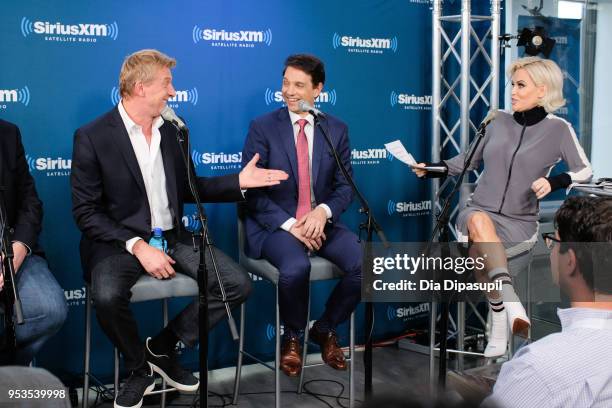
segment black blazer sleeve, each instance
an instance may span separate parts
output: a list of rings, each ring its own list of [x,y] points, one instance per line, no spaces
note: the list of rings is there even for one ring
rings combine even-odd
[[[72,207],[72,212],[79,229],[90,239],[96,241],[120,241],[124,243],[135,236],[135,233],[126,228],[112,218],[107,214],[104,193],[103,179],[94,147],[92,141],[85,132],[80,129],[75,132],[71,173]]]
[[[199,197],[202,203],[210,203],[233,202],[244,200],[240,187],[239,180],[239,173],[235,173],[226,175],[213,177],[197,177],[197,185]],[[185,202],[194,203],[195,201],[190,189],[188,180],[185,178],[183,185],[183,195]],[[196,174],[192,161],[190,161],[191,170],[191,174]],[[184,164],[181,171],[184,173]],[[182,162],[181,158],[175,159]],[[187,147],[190,144],[186,143]]]
[[[38,237],[41,230],[43,213],[42,204],[37,194],[34,181],[29,171],[19,129],[14,125],[7,122],[0,122],[0,132],[3,140],[2,147],[4,151],[2,155],[2,164],[4,176],[1,184],[6,188],[4,194],[7,210],[10,237],[10,241],[19,241],[27,245],[31,250],[37,246]]]

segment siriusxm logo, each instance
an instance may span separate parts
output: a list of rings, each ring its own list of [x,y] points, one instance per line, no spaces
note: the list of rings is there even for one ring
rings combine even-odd
[[[415,216],[424,215],[428,213],[432,208],[432,204],[431,200],[424,200],[420,202],[396,202],[389,199],[387,206],[387,210],[389,215],[398,214],[404,216]]]
[[[46,157],[33,158],[26,154],[26,159],[30,172],[38,171],[45,172],[47,176],[67,176],[70,174],[71,164],[71,159],[64,159],[61,157],[56,158]]]
[[[550,38],[556,41],[555,45],[567,45],[568,43],[568,37],[566,36],[551,36]]]
[[[173,108],[178,108],[180,103],[189,103],[195,106],[198,102],[199,96],[197,88],[193,87],[193,88],[186,90],[176,90],[176,95],[168,100],[168,105]],[[119,88],[113,87],[111,91],[111,101],[113,105],[117,105],[121,98]]]
[[[108,24],[76,23],[78,24],[65,24],[58,22],[53,23],[46,21],[30,21],[27,17],[23,17],[20,25],[22,36],[27,37],[33,34],[40,35],[44,35],[45,41],[76,42],[96,42],[98,38],[108,38],[113,40],[117,39],[119,30],[116,22]]]
[[[397,93],[393,90],[390,95],[390,103],[391,107],[395,107],[396,105],[408,110],[430,110],[432,102],[432,95],[427,95],[419,96],[412,94],[407,94]]]
[[[393,160],[393,156],[387,153],[387,150],[383,148],[381,149],[372,148],[372,149],[361,150],[353,149],[351,152],[351,160],[372,159],[381,159],[388,158],[389,161]]]
[[[196,232],[201,230],[201,223],[197,216],[197,214],[193,213],[195,214],[188,215],[184,215],[181,220],[186,230],[192,232]]]
[[[419,315],[424,313],[428,313],[430,309],[429,303],[422,303],[415,306],[399,307],[397,308],[390,306],[387,307],[387,317],[389,321],[397,319],[401,319],[408,320],[413,318]]]
[[[398,40],[396,36],[392,38],[366,38],[347,36],[342,36],[334,32],[332,39],[332,45],[334,49],[338,49],[340,47],[346,48],[348,52],[361,53],[381,54],[385,51],[392,51],[396,53],[398,49]]]
[[[195,166],[204,165],[208,165],[212,169],[222,170],[229,169],[236,169],[241,167],[242,157],[242,152],[230,153],[226,153],[222,152],[218,153],[210,152],[199,152],[193,149],[192,154],[192,159]]]
[[[24,86],[23,88],[17,89],[0,89],[0,109],[7,109],[7,103],[20,103],[28,107],[30,100],[30,92],[28,87]]]
[[[201,28],[195,25],[192,31],[192,39],[195,44],[201,41],[209,42],[211,46],[222,47],[232,47],[253,48],[257,44],[263,44],[270,46],[272,42],[272,32],[269,28],[262,31],[251,31],[247,30],[231,31],[206,28]]]
[[[328,103],[335,107],[337,100],[337,94],[335,89],[328,91],[322,91],[319,95],[315,100],[315,106],[318,107],[322,104],[327,104]],[[273,91],[270,88],[266,88],[264,95],[264,99],[267,106],[273,103],[285,104],[284,103],[281,90]]]
[[[379,164],[381,160],[386,159],[389,161],[393,161],[393,156],[387,152],[386,148],[370,148],[362,150],[352,149],[351,152],[351,165],[368,165]]]
[[[265,336],[268,341],[272,341],[275,337],[276,336],[276,332],[275,325],[268,323],[265,330]],[[281,337],[284,333],[284,327],[281,323],[280,330]]]
[[[275,337],[276,336],[276,332],[275,325],[268,323],[266,326],[265,332],[265,336],[268,341],[272,341]],[[280,336],[284,336],[284,325],[280,324]],[[310,320],[307,325],[307,329],[311,328],[312,326],[315,322],[315,320]]]
[[[64,290],[65,298],[68,306],[75,306],[84,305],[86,298],[87,294],[86,287],[84,286],[78,289]]]

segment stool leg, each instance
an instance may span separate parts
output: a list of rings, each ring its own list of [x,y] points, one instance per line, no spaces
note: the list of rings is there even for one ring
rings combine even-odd
[[[246,306],[244,301],[240,308],[239,348],[234,385],[234,390],[232,404],[237,405],[238,398],[240,386],[241,372],[243,360],[244,342],[245,319],[246,317]]]
[[[275,315],[276,324],[275,349],[275,407],[280,408],[281,406],[280,400],[281,396],[280,379],[280,345],[281,341],[280,324],[279,297],[279,292],[278,283],[275,286],[276,295],[275,308],[276,308]]]
[[[167,326],[168,322],[168,305],[167,298],[164,298],[162,302],[162,311],[164,329]],[[160,406],[161,408],[165,408],[166,404],[166,393],[162,392],[161,397]],[[162,391],[163,391],[166,390],[167,384],[166,386],[166,382],[163,378],[162,381]]]
[[[115,398],[118,394],[119,390],[119,353],[118,349],[114,346],[114,390]]]
[[[89,286],[86,290],[86,294],[85,321],[85,334],[84,357],[84,375],[83,382],[82,405],[81,403],[82,408],[88,407],[89,389],[90,364],[91,332],[91,308],[90,293]]]
[[[354,408],[355,379],[354,372],[355,350],[355,312],[353,311],[350,317],[350,326],[349,333],[350,331],[349,355],[350,359],[349,368],[349,408]]]
[[[303,350],[302,357],[302,369],[301,369],[297,393],[301,394],[303,390],[303,385],[304,375],[307,358],[307,354],[309,335],[310,310],[311,302],[310,291],[309,289],[307,312],[307,319],[305,331],[304,336]]]

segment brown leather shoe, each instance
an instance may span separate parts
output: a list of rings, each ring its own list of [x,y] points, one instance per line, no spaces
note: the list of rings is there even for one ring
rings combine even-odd
[[[321,347],[321,355],[324,362],[331,367],[337,370],[346,370],[347,366],[344,353],[337,343],[337,338],[336,334],[333,330],[328,332],[320,332],[313,327],[309,332],[309,338]]]
[[[298,338],[291,336],[283,339],[281,347],[280,368],[287,376],[294,377],[298,376],[301,372],[302,364],[301,347]]]

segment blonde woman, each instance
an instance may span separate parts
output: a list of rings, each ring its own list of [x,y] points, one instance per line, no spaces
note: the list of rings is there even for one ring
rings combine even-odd
[[[513,333],[526,335],[530,322],[513,286],[508,266],[508,259],[526,258],[537,240],[539,209],[539,201],[552,191],[567,187],[572,183],[589,181],[592,175],[591,166],[570,124],[552,113],[566,103],[563,97],[563,74],[555,62],[535,57],[526,57],[516,61],[507,69],[512,81],[512,112],[499,111],[488,126],[485,138],[474,155],[470,169],[477,169],[484,162],[484,168],[473,195],[458,215],[456,223],[460,241],[472,241],[471,252],[477,256],[487,253],[484,271],[477,272],[476,277],[482,281],[502,281],[503,291],[489,292],[487,296],[492,313],[491,331],[485,353],[485,357],[497,357],[506,353],[509,326]],[[464,164],[465,153],[438,164],[446,166],[448,175],[460,174]],[[548,176],[553,167],[563,159],[570,171],[552,177]],[[425,170],[413,169],[417,176],[435,176]]]

